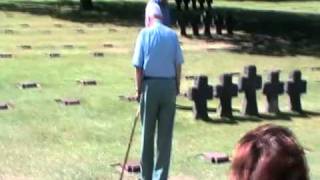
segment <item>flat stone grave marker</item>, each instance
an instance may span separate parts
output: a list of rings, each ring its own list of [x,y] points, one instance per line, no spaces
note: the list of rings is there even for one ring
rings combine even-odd
[[[19,82],[19,86],[21,89],[25,89],[38,88],[40,87],[40,84],[36,82],[21,82],[20,84]]]
[[[9,108],[9,104],[8,103],[0,102],[0,111],[3,110],[8,110]]]
[[[69,49],[74,49],[74,45],[70,44],[66,44],[62,46],[64,47],[62,48]]]
[[[230,74],[223,74],[220,76],[220,80],[221,84],[216,86],[214,92],[214,97],[216,97],[220,99],[220,105],[218,109],[218,111],[220,115],[220,117],[224,117],[231,118],[233,117],[232,110],[232,98],[237,96],[238,94],[238,87],[237,85],[232,83],[232,75]]]
[[[201,75],[196,78],[194,82],[194,86],[190,88],[189,89],[187,95],[190,100],[194,101],[193,108],[192,107],[193,111],[194,117],[196,119],[201,119],[205,120],[208,119],[208,115],[207,100],[212,99],[213,97],[213,87],[209,85],[208,84],[208,77],[203,75]]]
[[[21,24],[20,26],[24,28],[27,28],[31,26],[28,24]]]
[[[94,27],[94,24],[93,23],[89,23],[88,25],[87,23],[87,27],[92,28]]]
[[[314,71],[320,71],[320,67],[311,67],[311,70]]]
[[[103,47],[108,48],[113,48],[114,46],[114,45],[110,43],[107,43],[103,44]]]
[[[262,87],[262,77],[256,73],[256,66],[252,65],[251,65],[244,67],[244,76],[241,77],[239,81],[239,90],[240,92],[244,92],[245,97],[243,101],[242,109],[242,113],[246,115],[250,115],[257,116],[259,115],[257,101],[256,94],[256,90],[261,89]]]
[[[93,52],[93,56],[99,58],[104,57],[104,53],[102,52]]]
[[[118,171],[122,172],[121,171],[123,167],[124,169],[124,171],[130,173],[139,173],[141,171],[140,167],[140,163],[137,161],[130,161],[128,162],[126,163],[128,164],[119,164],[118,169]]]
[[[127,96],[121,95],[120,94],[119,99],[123,101],[133,102],[137,102],[136,98],[133,96]]]
[[[49,57],[52,58],[60,58],[61,56],[61,54],[59,53],[49,53]]]
[[[66,106],[69,106],[80,105],[80,100],[78,99],[56,99],[55,101],[58,103],[62,104]]]
[[[205,158],[204,159],[213,163],[220,163],[229,162],[229,160],[230,160],[228,155],[224,153],[218,152],[206,152],[208,153],[204,153],[201,155]]]
[[[21,45],[19,46],[21,49],[28,50],[32,49],[32,46],[30,45]]]
[[[271,71],[268,76],[268,81],[264,83],[263,88],[263,93],[266,97],[267,101],[267,112],[272,113],[279,113],[280,111],[278,103],[278,96],[284,93],[284,83],[279,80],[279,75],[280,71]]]
[[[187,80],[195,80],[197,77],[198,76],[192,75],[186,75],[185,78]]]
[[[58,28],[62,28],[64,26],[61,24],[57,24],[59,23],[53,25]]]
[[[118,30],[113,28],[109,28],[109,32],[118,32]]]
[[[0,53],[0,59],[9,59],[13,58],[13,55],[9,53]]]
[[[77,29],[76,31],[78,32],[76,33],[83,34],[86,32],[82,29]]]
[[[290,103],[290,107],[292,111],[302,113],[303,111],[301,104],[301,94],[306,93],[307,89],[307,82],[301,78],[302,75],[300,70],[294,70],[290,75],[289,79],[290,79],[285,85],[285,90],[288,95],[289,95]]]
[[[11,29],[5,29],[4,32],[6,34],[15,34],[15,31]]]
[[[93,86],[97,85],[97,81],[95,80],[78,80],[77,82],[82,85],[85,86]]]

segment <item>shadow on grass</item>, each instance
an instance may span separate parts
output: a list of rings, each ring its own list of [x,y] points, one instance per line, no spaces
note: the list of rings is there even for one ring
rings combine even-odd
[[[296,13],[290,12],[263,10],[253,10],[238,8],[233,8],[219,7],[213,9],[213,13],[225,15],[232,14],[235,19],[235,30],[238,32],[233,36],[215,36],[210,41],[216,42],[217,40],[234,44],[237,48],[231,50],[232,52],[264,55],[273,56],[290,56],[301,55],[320,56],[320,14]],[[120,2],[116,1],[98,2],[94,2],[95,10],[91,11],[80,11],[80,6],[78,1],[57,1],[51,2],[43,1],[39,2],[31,1],[18,1],[8,1],[0,2],[0,10],[8,12],[23,12],[38,15],[48,15],[54,18],[83,23],[112,23],[117,25],[132,26],[137,26],[142,27],[144,22],[144,16],[145,2]],[[176,12],[173,4],[171,4],[171,8],[173,23],[176,24]]]

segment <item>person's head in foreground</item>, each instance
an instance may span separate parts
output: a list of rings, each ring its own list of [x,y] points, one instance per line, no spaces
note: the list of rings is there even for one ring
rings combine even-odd
[[[267,124],[258,127],[255,129],[248,132],[241,138],[236,147],[233,158],[229,180],[307,180],[309,179],[307,166],[305,156],[303,149],[299,144],[293,133],[287,128],[277,125]]]
[[[153,2],[151,2],[147,4],[146,9],[146,15],[145,13],[146,19],[146,27],[148,27],[152,26],[155,21],[159,21],[162,20],[163,16],[160,8],[159,5]]]

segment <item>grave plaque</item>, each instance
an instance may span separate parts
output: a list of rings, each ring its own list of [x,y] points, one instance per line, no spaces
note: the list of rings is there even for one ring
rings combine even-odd
[[[33,48],[32,47],[31,45],[21,45],[20,48],[25,50],[29,50]]]
[[[268,78],[268,82],[265,82],[263,86],[263,93],[266,97],[267,101],[267,112],[272,113],[279,113],[280,111],[278,103],[278,96],[284,93],[284,83],[279,81],[279,71],[273,71],[269,73]]]
[[[73,49],[74,47],[75,46],[71,44],[70,44],[63,45],[63,48],[68,49]]]
[[[261,76],[256,74],[256,66],[252,65],[245,67],[244,72],[244,76],[240,78],[239,87],[239,91],[244,93],[245,96],[242,107],[242,113],[246,115],[251,115],[255,116],[259,115],[258,110],[256,94],[256,90],[261,89],[262,85],[262,78]]]
[[[120,168],[124,168],[124,171],[131,173],[139,173],[140,171],[140,163],[136,161],[131,161],[127,162],[127,164],[120,164]]]
[[[93,56],[99,58],[104,57],[104,53],[102,52],[93,52]]]
[[[54,24],[54,26],[58,28],[62,28],[64,26],[61,24]]]
[[[201,119],[205,120],[208,119],[208,115],[207,100],[212,99],[213,97],[213,87],[209,85],[208,84],[208,77],[202,75],[197,77],[196,78],[194,82],[194,86],[188,90],[188,91],[187,95],[190,100],[194,101],[193,108],[193,112],[195,119]]]
[[[82,85],[85,86],[93,86],[97,85],[97,81],[95,80],[78,80],[77,82]]]
[[[77,29],[76,31],[78,32],[76,33],[83,34],[86,32],[82,29]]]
[[[36,88],[40,87],[40,84],[35,82],[21,82],[23,83],[19,83],[19,87],[22,89],[25,89]]]
[[[6,34],[14,34],[16,32],[14,30],[10,29],[5,29],[4,32]]]
[[[224,117],[231,118],[233,117],[232,110],[232,97],[236,97],[238,94],[238,89],[237,85],[232,83],[232,75],[230,74],[224,74],[220,76],[220,79],[221,85],[218,85],[215,87],[214,96],[220,99],[220,107],[219,105],[218,111],[220,115],[220,117]]]
[[[205,160],[209,161],[213,163],[218,163],[229,162],[229,156],[227,154],[218,152],[210,152],[206,153],[203,153],[203,158],[204,156]]]
[[[49,56],[51,58],[60,58],[61,56],[61,54],[59,53],[50,53]]]
[[[120,97],[119,95],[119,99],[123,101],[133,102],[137,102],[137,100],[135,96],[125,96],[121,95]]]
[[[302,93],[306,93],[307,89],[307,83],[306,81],[301,79],[301,71],[297,70],[296,70],[292,72],[290,76],[290,80],[286,83],[285,88],[286,93],[289,95],[290,103],[290,107],[292,111],[302,113],[303,111],[301,104],[301,95]]]
[[[58,103],[62,104],[66,106],[80,105],[80,100],[78,99],[56,99],[55,101]]]
[[[8,103],[6,103],[0,102],[0,110],[8,110],[9,108],[9,107]]]
[[[13,55],[9,53],[0,53],[0,59],[9,59],[13,57]]]
[[[107,43],[103,44],[103,47],[108,48],[113,48],[114,47],[113,44]]]
[[[28,24],[21,24],[21,27],[26,28],[31,26]]]

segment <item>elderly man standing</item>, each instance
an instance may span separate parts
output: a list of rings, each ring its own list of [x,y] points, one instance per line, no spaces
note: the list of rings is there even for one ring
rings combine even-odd
[[[171,148],[173,133],[175,110],[176,95],[179,93],[180,83],[181,65],[184,61],[179,43],[178,38],[175,32],[161,23],[163,16],[159,6],[155,3],[149,3],[146,9],[146,16],[149,21],[148,26],[141,31],[137,39],[133,59],[133,64],[136,69],[136,81],[137,99],[140,100],[140,111],[142,125],[141,146],[141,178],[144,180],[167,180],[170,162]],[[156,139],[156,152],[154,149]]]
[[[161,18],[162,24],[163,24],[169,27],[171,27],[171,22],[170,11],[169,7],[168,2],[167,0],[150,0],[147,5],[146,8],[147,10],[147,8],[150,3],[154,3],[158,4],[161,10],[162,16],[162,20]],[[146,14],[145,19],[145,26],[148,27],[149,20],[148,19]]]

